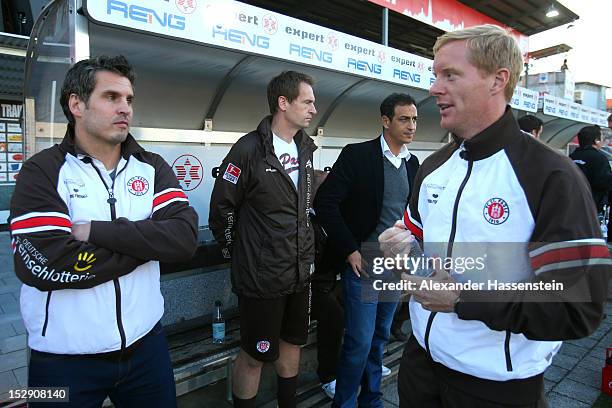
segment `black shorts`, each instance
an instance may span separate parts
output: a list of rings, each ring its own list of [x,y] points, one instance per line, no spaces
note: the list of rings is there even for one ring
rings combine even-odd
[[[257,361],[270,362],[277,360],[279,355],[279,339],[294,345],[303,345],[307,343],[309,320],[309,290],[272,299],[261,299],[238,296],[240,320],[241,348]]]

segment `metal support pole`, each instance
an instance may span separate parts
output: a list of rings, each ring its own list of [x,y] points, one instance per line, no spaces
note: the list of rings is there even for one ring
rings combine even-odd
[[[383,8],[382,15],[382,44],[386,46],[388,46],[388,24],[389,12],[388,8]]]

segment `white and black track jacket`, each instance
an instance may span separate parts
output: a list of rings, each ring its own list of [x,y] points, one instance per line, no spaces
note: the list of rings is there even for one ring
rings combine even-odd
[[[503,117],[473,138],[464,142],[457,138],[425,160],[416,178],[412,197],[403,220],[414,235],[424,240],[426,252],[429,243],[442,243],[445,252],[436,255],[452,257],[468,243],[487,243],[499,249],[517,247],[516,243],[526,243],[520,256],[498,262],[498,271],[493,271],[510,282],[557,281],[573,288],[580,287],[591,301],[567,302],[548,297],[542,301],[536,301],[537,294],[513,290],[494,292],[484,290],[462,291],[455,313],[431,313],[412,300],[410,307],[413,332],[420,345],[427,350],[433,360],[454,373],[448,373],[449,381],[464,374],[486,380],[506,382],[501,391],[489,384],[473,391],[480,395],[488,390],[493,393],[510,392],[501,399],[509,401],[541,382],[541,374],[551,363],[563,340],[585,337],[595,330],[601,321],[611,263],[606,243],[602,238],[589,188],[583,175],[570,160],[520,131],[508,107]],[[497,250],[487,255],[502,258],[504,254]],[[495,264],[496,259],[487,259],[488,264]],[[512,384],[518,387],[514,393]]]
[[[157,154],[147,152],[129,135],[121,147],[121,156],[113,181],[101,162],[76,150],[73,133],[71,126],[62,142],[35,155],[23,165],[11,200],[10,224],[16,274],[23,283],[20,300],[22,316],[29,335],[29,347],[39,351],[62,354],[90,354],[114,351],[126,348],[149,332],[162,316],[164,308],[160,287],[159,261],[173,262],[184,261],[192,256],[197,244],[197,216],[167,163]],[[76,241],[71,234],[71,226],[80,222],[92,222],[89,242]]]

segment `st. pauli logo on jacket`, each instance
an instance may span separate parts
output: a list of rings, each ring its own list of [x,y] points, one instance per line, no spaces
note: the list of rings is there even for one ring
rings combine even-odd
[[[490,224],[497,225],[504,223],[508,219],[509,215],[509,206],[503,199],[499,198],[492,198],[487,201],[484,207],[483,212],[484,217]]]
[[[139,176],[135,176],[130,179],[127,183],[128,191],[132,194],[136,196],[141,196],[147,193],[149,189],[149,184],[147,180],[143,177]]]

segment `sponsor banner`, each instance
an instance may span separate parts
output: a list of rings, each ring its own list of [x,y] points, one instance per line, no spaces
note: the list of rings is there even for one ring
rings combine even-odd
[[[585,123],[598,125],[603,127],[607,126],[607,118],[609,113],[573,102],[569,100],[548,95],[543,95],[543,113],[550,116],[553,116]]]
[[[517,86],[510,102],[511,107],[519,110],[531,112],[537,112],[538,108],[538,100],[539,96],[538,92]]]
[[[107,0],[95,1],[89,0],[86,4],[88,14],[97,21],[163,35],[267,56],[382,80],[417,88],[428,90],[433,82],[432,60],[395,49],[253,6],[229,0],[170,0],[144,3],[137,0]],[[537,98],[529,91],[525,98],[519,97],[516,108],[533,112],[533,102],[537,103]]]
[[[181,39],[273,57],[295,62],[387,81],[428,90],[432,82],[431,60],[290,17],[231,0],[176,0],[149,2],[134,0],[87,0],[86,5],[87,13],[96,21]]]
[[[576,121],[580,121],[580,117],[581,105],[576,103],[572,103],[571,105],[570,103],[570,115],[571,119]]]
[[[8,155],[8,162],[22,162],[24,158],[24,157],[23,153],[11,153],[9,154]]]
[[[21,169],[22,163],[8,162],[10,163],[5,163],[6,165],[7,170],[11,172],[17,172]]]
[[[22,130],[19,122],[22,111],[22,104],[6,101],[0,101],[0,184],[5,185],[14,183],[23,161],[23,141]]]
[[[212,45],[319,67],[381,80],[425,90],[429,89],[434,80],[432,73],[432,60],[395,49],[253,6],[230,0],[176,0],[143,2],[139,0],[87,0],[86,5],[87,13],[95,20],[99,22]],[[434,22],[448,20],[451,30],[483,23],[480,17],[468,18],[464,6],[455,0],[444,0],[444,4],[437,2],[430,13],[421,6],[412,11],[412,1],[402,0],[371,0],[376,3],[408,15],[421,13]],[[546,95],[541,107],[545,114],[604,126],[608,123],[600,111],[561,101]],[[518,87],[511,101],[511,107],[524,111],[537,112],[539,100],[537,92]],[[19,118],[21,106],[2,106],[2,111]],[[7,133],[22,133],[18,123],[7,123]],[[198,173],[194,170],[193,182],[189,173],[184,188],[198,183]],[[198,165],[190,161],[184,168],[195,169]],[[206,168],[206,163],[202,163],[202,168]]]
[[[97,1],[87,0],[86,5],[87,12],[95,21],[163,35],[247,52],[382,80],[425,90],[429,89],[434,80],[432,73],[432,60],[283,15],[249,5],[230,0],[176,0],[149,2],[144,3],[138,0],[105,0]],[[516,100],[515,108],[535,112],[537,105],[537,94],[526,90]]]
[[[8,123],[7,126],[7,132],[12,133],[22,133],[22,130],[20,125],[16,123]]]
[[[20,152],[23,150],[23,146],[22,143],[8,143],[8,152]]]

